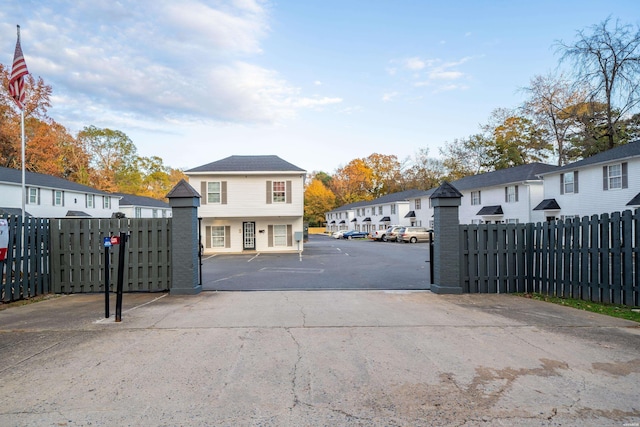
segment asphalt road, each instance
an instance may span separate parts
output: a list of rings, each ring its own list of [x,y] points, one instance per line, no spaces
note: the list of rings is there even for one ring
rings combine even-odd
[[[225,255],[217,255],[203,259],[203,290],[231,291],[284,290],[421,290],[429,289],[429,245],[425,243],[410,244],[406,243],[376,242],[367,239],[345,240],[322,235],[311,235],[302,254],[272,254],[260,253]]]

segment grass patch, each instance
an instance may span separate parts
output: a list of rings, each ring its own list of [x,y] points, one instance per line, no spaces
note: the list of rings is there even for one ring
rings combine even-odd
[[[47,295],[42,295],[30,298],[9,302],[0,302],[0,311],[13,307],[23,306],[54,298],[57,298],[61,295],[53,294],[45,294]]]
[[[571,307],[587,311],[633,321],[640,323],[640,308],[614,304],[599,303],[569,298],[555,297],[537,293],[518,293],[516,295],[528,298],[552,303]]]

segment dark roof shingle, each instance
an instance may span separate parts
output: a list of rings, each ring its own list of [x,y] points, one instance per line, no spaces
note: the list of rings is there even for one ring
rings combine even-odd
[[[119,204],[120,207],[127,206],[142,206],[149,207],[166,208],[170,208],[170,205],[166,202],[149,197],[140,196],[123,193],[114,193],[114,194],[122,197]]]
[[[640,140],[636,140],[636,141],[625,144],[599,153],[584,159],[559,167],[555,170],[542,173],[543,174],[551,172],[557,172],[576,169],[591,165],[613,161],[627,158],[640,156]]]
[[[489,187],[527,181],[539,181],[538,175],[542,173],[557,170],[558,166],[541,163],[533,163],[531,164],[523,165],[494,171],[472,176],[468,176],[450,183],[458,190],[467,190],[477,188]]]
[[[260,172],[264,171],[273,172],[304,172],[306,171],[274,155],[257,155],[247,156],[233,155],[233,156],[187,170],[186,173],[193,172]]]
[[[25,174],[25,184],[28,186],[33,186],[50,188],[73,191],[84,193],[90,193],[103,195],[110,194],[103,191],[84,185],[69,181],[65,179],[43,174],[26,171]],[[17,184],[21,184],[22,181],[21,170],[3,167],[0,167],[0,182],[5,182]]]

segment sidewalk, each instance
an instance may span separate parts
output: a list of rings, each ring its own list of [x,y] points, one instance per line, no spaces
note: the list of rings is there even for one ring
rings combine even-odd
[[[478,425],[571,426],[619,426],[640,424],[640,326],[636,323],[508,295],[436,295],[429,292],[322,291],[314,292],[206,292],[196,296],[171,296],[164,294],[124,294],[123,322],[105,319],[103,295],[71,295],[0,311],[0,425],[24,426],[142,426],[474,426]]]

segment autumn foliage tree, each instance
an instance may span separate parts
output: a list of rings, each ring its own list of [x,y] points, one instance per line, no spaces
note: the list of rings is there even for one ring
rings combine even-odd
[[[354,159],[345,166],[338,169],[332,177],[330,184],[330,188],[335,195],[338,205],[342,205],[360,201],[373,200],[373,172],[364,159]]]
[[[322,180],[319,178],[314,177],[305,189],[304,200],[304,215],[305,221],[308,221],[311,226],[320,226],[325,220],[325,213],[335,208],[336,197],[330,189],[326,187]]]

